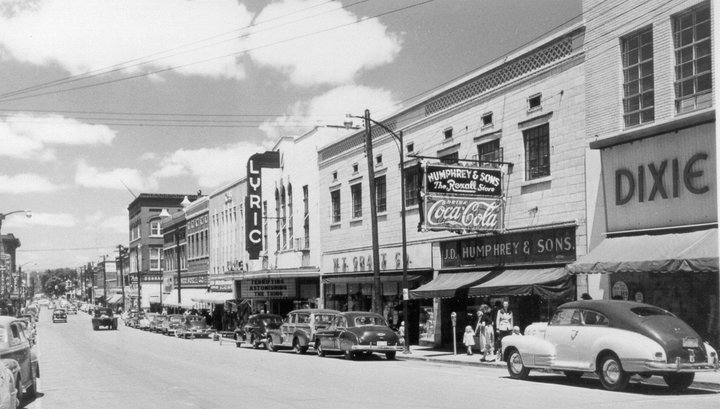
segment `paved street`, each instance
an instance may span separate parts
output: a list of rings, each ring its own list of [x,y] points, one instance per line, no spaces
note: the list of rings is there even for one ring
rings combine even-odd
[[[27,409],[124,408],[388,408],[540,408],[629,407],[675,408],[680,407],[715,408],[720,397],[717,392],[694,389],[680,395],[671,394],[662,386],[632,384],[625,393],[606,392],[593,378],[572,382],[558,375],[538,374],[526,382],[509,379],[504,368],[478,367],[444,364],[418,360],[385,361],[384,357],[350,362],[339,357],[319,358],[312,354],[301,356],[288,352],[271,353],[207,340],[184,340],[141,331],[122,326],[116,331],[92,331],[89,315],[82,313],[69,316],[68,323],[52,324],[48,310],[43,309],[40,316],[38,350],[40,355],[41,375],[38,398],[24,404]]]

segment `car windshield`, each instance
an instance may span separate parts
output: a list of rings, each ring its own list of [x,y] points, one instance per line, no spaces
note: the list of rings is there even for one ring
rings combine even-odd
[[[675,316],[669,312],[662,309],[648,306],[640,307],[632,308],[631,311],[637,315],[642,317],[655,316]]]
[[[278,325],[282,324],[282,319],[279,317],[270,317],[262,320],[263,324],[267,326],[267,325],[271,325],[275,324]]]
[[[334,315],[328,314],[317,314],[315,318],[316,325],[317,324],[330,324],[332,320],[334,317]]]
[[[383,317],[371,315],[373,316],[359,316],[354,319],[354,324],[356,327],[365,326],[386,325]]]

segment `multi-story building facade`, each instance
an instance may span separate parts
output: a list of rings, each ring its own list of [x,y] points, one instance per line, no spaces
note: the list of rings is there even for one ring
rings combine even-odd
[[[241,178],[223,186],[210,194],[208,204],[209,224],[209,270],[208,274],[209,286],[209,292],[225,294],[217,298],[235,299],[237,295],[234,291],[234,278],[246,271],[247,261],[245,249],[245,240],[243,224],[243,201],[247,193],[246,178]]]
[[[583,5],[586,28],[586,77],[587,91],[586,137],[595,157],[589,164],[598,169],[602,164],[602,178],[587,182],[598,187],[590,190],[588,212],[590,253],[572,266],[571,271],[588,277],[589,289],[600,297],[631,299],[664,307],[683,318],[717,347],[720,340],[717,216],[717,151],[712,58],[713,24],[711,2],[691,0],[661,2],[584,0]]]
[[[137,303],[138,295],[141,300],[141,308],[159,310],[162,300],[162,285],[163,272],[162,267],[164,239],[162,231],[162,210],[167,209],[171,214],[180,210],[197,197],[193,195],[167,194],[156,194],[142,193],[133,200],[128,206],[129,218],[129,252],[130,270],[128,274],[131,285],[130,295],[135,301],[134,307],[138,307]]]
[[[162,221],[161,226],[164,239],[163,252],[163,276],[162,281],[163,303],[163,307],[182,307],[187,308],[192,306],[190,295],[184,291],[183,286],[178,292],[178,282],[182,283],[182,279],[187,273],[186,234],[186,216],[184,210],[177,210],[173,213],[166,209],[161,213]]]
[[[367,163],[363,133],[357,133],[320,150],[320,211],[325,307],[344,309],[370,309],[373,290],[383,299],[383,313],[394,326],[405,320],[411,343],[452,343],[451,313],[457,313],[457,329],[471,323],[476,310],[482,305],[509,299],[517,325],[522,326],[544,317],[552,306],[576,295],[575,281],[563,268],[585,252],[587,236],[585,217],[585,158],[587,151],[585,132],[584,25],[577,23],[539,40],[448,85],[402,111],[380,120],[397,135],[403,131],[404,168],[405,180],[401,182],[397,139],[380,127],[372,126],[373,161],[378,216],[379,260],[372,260],[371,228]],[[422,161],[501,169],[504,216],[493,230],[483,232],[417,231],[423,210],[418,193],[424,181],[417,165]],[[408,317],[399,316],[402,302],[401,188],[405,191],[409,288]],[[373,289],[373,263],[379,264],[382,289]]]
[[[20,278],[16,271],[16,251],[21,245],[20,240],[11,233],[0,235],[0,309],[5,311],[5,314],[10,314],[10,309],[19,309],[20,296],[18,283]]]

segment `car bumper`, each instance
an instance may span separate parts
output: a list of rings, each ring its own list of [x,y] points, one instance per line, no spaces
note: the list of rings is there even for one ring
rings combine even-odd
[[[641,361],[633,361],[623,360],[622,363],[623,369],[629,372],[660,372],[664,373],[671,372],[702,372],[717,371],[720,369],[720,365],[716,357],[713,362],[685,363],[678,361],[674,363],[669,363],[643,360]]]
[[[403,351],[404,347],[399,345],[393,346],[388,346],[366,345],[353,345],[352,348],[353,351],[359,351],[382,352]]]
[[[188,330],[184,332],[185,334],[192,335],[196,337],[209,337],[210,333],[210,331],[206,330]]]

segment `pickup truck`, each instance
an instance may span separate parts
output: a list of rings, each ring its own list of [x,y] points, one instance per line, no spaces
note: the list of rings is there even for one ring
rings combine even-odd
[[[111,308],[103,307],[97,307],[93,312],[92,322],[93,330],[99,330],[101,326],[109,329],[116,330],[118,326],[118,318],[114,316]]]

